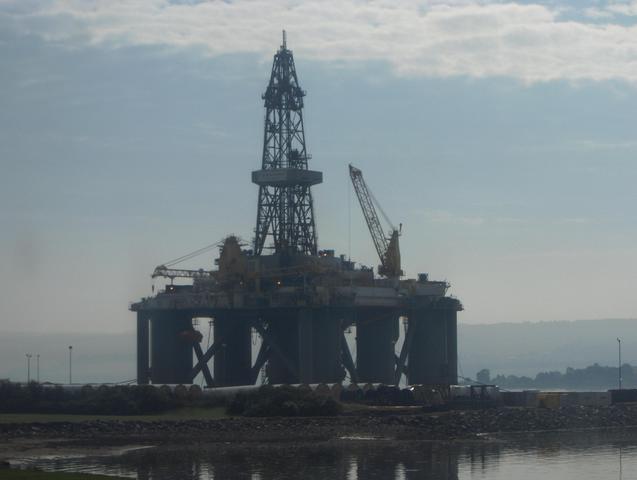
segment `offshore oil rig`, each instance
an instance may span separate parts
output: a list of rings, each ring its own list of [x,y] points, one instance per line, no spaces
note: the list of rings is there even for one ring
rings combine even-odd
[[[383,213],[367,186],[360,170],[350,165],[349,173],[380,261],[376,276],[372,268],[359,267],[344,255],[318,249],[311,187],[322,182],[322,172],[309,170],[303,120],[304,93],[299,84],[293,57],[284,39],[274,58],[269,82],[263,97],[266,111],[261,169],[252,173],[252,181],[260,188],[253,245],[244,245],[236,236],[229,236],[221,243],[215,269],[184,270],[173,267],[186,256],[156,268],[152,276],[170,279],[164,290],[130,305],[137,316],[137,383],[142,384],[190,384],[201,372],[208,387],[256,384],[258,379],[269,384],[339,383],[349,376],[351,382],[398,384],[404,374],[408,384],[447,385],[457,383],[457,312],[463,309],[460,301],[447,295],[448,283],[429,280],[425,273],[414,279],[402,279],[399,243],[400,228],[391,227],[389,235],[383,230],[376,207]],[[214,340],[205,349],[195,319],[209,318]],[[400,352],[396,352],[401,318],[407,327]],[[355,357],[350,350],[345,332],[355,328]],[[174,285],[174,278],[189,278],[192,284]],[[253,336],[257,335],[260,345],[253,353]]]

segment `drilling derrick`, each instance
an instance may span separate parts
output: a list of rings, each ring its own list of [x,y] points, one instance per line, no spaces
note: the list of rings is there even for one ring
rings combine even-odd
[[[287,49],[285,30],[282,45],[275,55],[269,83],[263,96],[266,112],[264,130],[264,137],[261,170],[252,172],[252,181],[259,186],[259,196],[254,245],[255,255],[261,255],[266,247],[266,239],[271,236],[274,253],[299,253],[309,255],[317,255],[317,238],[314,219],[311,186],[322,182],[322,172],[308,170],[308,156],[306,147],[302,114],[304,91],[300,88],[295,68],[292,51]]]

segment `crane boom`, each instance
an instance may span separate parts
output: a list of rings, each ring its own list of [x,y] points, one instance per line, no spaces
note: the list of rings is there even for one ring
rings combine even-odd
[[[201,269],[197,270],[192,270],[180,269],[168,268],[163,265],[156,267],[151,277],[153,278],[160,277],[173,279],[174,278],[207,278],[212,277],[212,272]]]
[[[388,277],[400,277],[402,274],[398,239],[399,231],[392,227],[392,232],[390,238],[387,238],[384,233],[375,207],[373,197],[366,184],[363,178],[362,171],[350,164],[349,169],[350,177],[362,210],[376,250],[381,261],[379,269],[379,273]]]
[[[363,178],[362,171],[350,164],[349,167],[350,176],[366,222],[373,240],[374,245],[379,256],[382,261],[389,245],[382,228],[375,208],[372,199],[371,195]]]

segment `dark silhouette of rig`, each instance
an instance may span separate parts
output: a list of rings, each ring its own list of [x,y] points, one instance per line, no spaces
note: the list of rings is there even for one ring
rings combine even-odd
[[[376,277],[372,268],[358,267],[343,255],[337,257],[332,250],[318,250],[311,186],[322,183],[322,172],[309,170],[303,120],[304,92],[300,87],[291,50],[287,48],[284,31],[282,44],[275,55],[269,83],[263,96],[266,112],[261,170],[252,172],[252,181],[259,186],[258,206],[254,242],[250,249],[234,236],[228,236],[221,244],[215,270],[183,270],[173,268],[174,262],[157,267],[152,276],[171,279],[165,290],[131,305],[137,316],[137,383],[188,384],[201,372],[208,386],[252,385],[259,379],[270,384],[333,383],[344,381],[398,384],[404,374],[409,384],[457,384],[457,312],[463,309],[459,301],[446,295],[448,283],[429,280],[425,273],[414,279],[402,279],[398,241],[400,230],[393,228],[386,238],[376,213],[374,197],[370,194],[359,169],[350,166],[350,175],[381,262]],[[203,337],[194,319],[209,318],[214,341],[204,350],[201,345]],[[401,318],[406,328],[400,352],[396,352]],[[355,357],[344,332],[355,329]],[[176,285],[171,282],[176,278],[191,278],[192,284]],[[253,356],[253,340],[259,340]]]

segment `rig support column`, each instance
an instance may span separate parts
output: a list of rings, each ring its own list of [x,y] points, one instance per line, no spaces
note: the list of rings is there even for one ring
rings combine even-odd
[[[368,309],[356,315],[356,340],[357,350],[356,359],[359,382],[364,382],[394,384],[395,366],[395,346],[399,333],[399,326],[397,314],[392,311],[386,311],[379,314],[378,310],[372,311]]]
[[[267,312],[267,316],[263,319],[267,327],[259,332],[270,348],[271,354],[266,366],[266,374],[270,384],[294,384],[300,382],[298,346],[299,338],[299,325],[295,309],[282,309]]]
[[[264,340],[271,348],[272,352],[266,369],[268,378],[271,384],[288,383],[336,383],[342,381],[345,375],[341,359],[342,326],[341,318],[329,309],[321,308],[300,308],[279,311],[274,318],[268,319],[268,335]]]
[[[415,328],[413,339],[408,356],[408,380],[410,384],[457,384],[457,312],[460,307],[458,300],[448,298],[433,305],[416,309],[411,313],[409,318],[410,328]]]
[[[138,311],[137,314],[137,385],[148,384],[150,380],[149,337],[149,316],[146,312]]]
[[[312,327],[312,340],[313,374],[311,378],[311,383],[337,383],[342,381],[345,377],[345,371],[342,365],[342,338],[343,334],[342,319],[337,311],[325,308],[313,310]]]
[[[176,311],[164,311],[153,314],[151,321],[151,379],[153,384],[188,384],[192,382],[191,373],[193,365],[193,354],[192,319],[187,313]]]
[[[300,383],[314,383],[314,374],[313,369],[314,363],[314,354],[313,343],[314,345],[313,313],[311,309],[303,308],[298,311],[298,338],[299,378]]]
[[[247,385],[252,383],[251,378],[252,356],[251,352],[252,344],[250,315],[237,312],[231,312],[214,318],[214,343],[221,342],[220,349],[214,354],[214,379],[217,386],[226,386]]]
[[[443,311],[446,313],[447,331],[447,351],[449,367],[448,370],[449,384],[458,384],[458,360],[457,337],[457,311],[453,309],[447,309]]]
[[[414,328],[413,340],[408,355],[408,384],[422,384],[431,385],[448,383],[448,373],[447,334],[447,326],[444,316],[440,315],[442,311],[429,308],[416,309],[409,317],[410,328]]]

